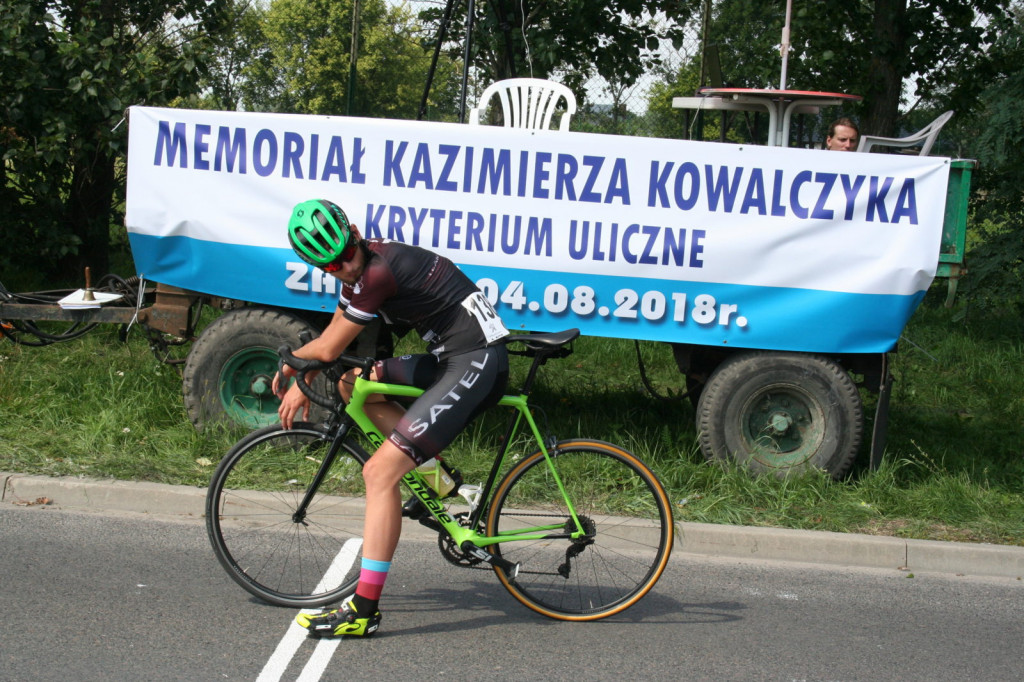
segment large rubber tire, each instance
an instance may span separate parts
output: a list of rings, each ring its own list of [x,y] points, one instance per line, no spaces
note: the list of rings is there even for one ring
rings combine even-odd
[[[521,566],[518,576],[510,579],[502,568],[494,567],[499,580],[518,601],[538,613],[558,620],[592,621],[621,612],[641,599],[658,581],[668,562],[674,535],[671,507],[661,483],[641,461],[624,449],[600,441],[570,440],[558,443],[552,451],[552,462],[586,534],[578,539],[544,537],[527,541],[509,541],[490,547],[491,552]],[[517,463],[499,482],[487,515],[486,534],[492,536],[519,532],[539,526],[556,527],[558,536],[577,528],[543,453],[538,451]]]
[[[269,603],[283,606],[310,607],[336,603],[353,593],[359,576],[365,497],[362,468],[369,455],[353,441],[344,441],[318,489],[312,493],[307,507],[300,506],[332,442],[322,427],[298,421],[290,431],[274,425],[252,432],[236,444],[223,458],[211,479],[206,502],[206,522],[208,534],[218,560],[233,580],[252,594]]]
[[[858,390],[850,376],[839,364],[825,357],[800,353],[752,352],[733,356],[722,363],[710,377],[702,392],[697,411],[697,426],[701,451],[708,460],[733,460],[753,473],[770,472],[780,477],[813,469],[824,470],[837,480],[847,473],[860,449],[863,429],[863,407]]]
[[[248,428],[256,428],[278,422],[277,410],[280,401],[273,395],[271,385],[278,366],[277,349],[282,345],[301,346],[300,333],[306,331],[317,337],[321,331],[308,322],[292,314],[261,307],[248,307],[227,312],[204,329],[187,356],[183,376],[184,403],[190,419],[197,429],[216,422],[232,422]],[[323,408],[313,404],[309,420],[315,421],[321,417]],[[322,392],[326,385],[319,383],[315,386]],[[323,382],[322,374],[316,382]]]

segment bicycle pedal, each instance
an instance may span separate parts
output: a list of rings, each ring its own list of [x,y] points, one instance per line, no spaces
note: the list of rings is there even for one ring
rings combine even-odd
[[[403,504],[402,511],[402,516],[413,520],[420,519],[427,511],[420,500],[415,497],[411,497]]]
[[[417,519],[420,524],[438,533],[442,532],[444,529],[433,516],[427,515],[423,515]]]

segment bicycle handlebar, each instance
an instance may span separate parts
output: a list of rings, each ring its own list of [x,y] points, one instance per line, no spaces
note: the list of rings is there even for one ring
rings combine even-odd
[[[301,391],[312,401],[322,406],[332,409],[336,407],[335,401],[326,396],[315,391],[305,380],[306,375],[312,371],[323,371],[330,368],[339,363],[343,365],[362,369],[364,376],[368,374],[376,360],[373,358],[343,354],[336,360],[327,362],[320,360],[300,358],[294,355],[289,346],[283,344],[278,350],[279,359],[278,368],[283,376],[283,366],[287,365],[293,368],[297,373],[296,381]]]
[[[305,380],[306,374],[311,371],[323,371],[338,364],[362,369],[363,376],[368,376],[375,362],[375,358],[343,354],[333,361],[303,359],[295,356],[289,346],[283,344],[278,350],[279,359],[278,368],[282,375],[284,364],[292,367],[297,373],[296,381],[301,391],[313,402],[333,410],[337,406],[333,400],[315,391]],[[580,330],[575,328],[559,332],[515,334],[506,337],[499,342],[505,344],[522,343],[526,350],[508,351],[512,354],[536,358],[532,374],[538,364],[543,364],[547,359],[565,357],[572,353],[572,348],[566,346],[580,335]]]

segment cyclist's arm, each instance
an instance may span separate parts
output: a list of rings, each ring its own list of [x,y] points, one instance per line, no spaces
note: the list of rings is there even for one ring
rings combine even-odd
[[[330,323],[320,336],[293,352],[300,359],[312,359],[327,362],[335,360],[352,342],[364,327],[344,317],[342,309],[338,308]],[[289,377],[295,376],[295,371],[285,364],[282,372],[275,375],[273,382],[273,392],[282,399],[278,411],[282,426],[290,429],[297,416],[308,420],[309,408],[309,400],[301,391],[297,385],[293,385],[285,392]],[[309,382],[316,376],[317,372],[308,372],[306,377]]]
[[[340,306],[335,312],[330,323],[320,336],[303,346],[294,353],[298,358],[330,362],[338,358],[365,327],[345,317],[343,311]]]

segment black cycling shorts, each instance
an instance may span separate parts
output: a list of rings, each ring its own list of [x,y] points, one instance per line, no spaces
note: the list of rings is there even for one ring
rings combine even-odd
[[[439,360],[432,354],[410,355],[382,360],[375,364],[376,379],[381,382],[416,386],[425,389],[425,393],[416,399],[406,410],[389,439],[419,465],[437,455],[454,440],[478,414],[497,403],[506,391],[509,370],[507,350],[503,344],[476,350]]]

